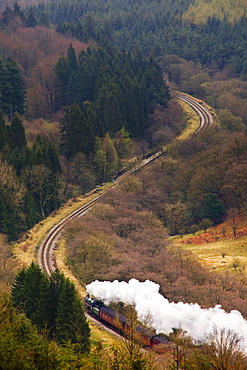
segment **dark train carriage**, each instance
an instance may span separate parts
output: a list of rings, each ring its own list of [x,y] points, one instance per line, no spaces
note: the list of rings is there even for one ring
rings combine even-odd
[[[152,337],[151,344],[152,348],[153,346],[166,345],[170,344],[170,341],[159,335],[155,335]]]

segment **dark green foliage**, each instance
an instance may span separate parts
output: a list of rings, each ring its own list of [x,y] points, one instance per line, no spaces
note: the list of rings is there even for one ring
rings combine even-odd
[[[57,370],[61,369],[60,362],[57,355],[57,349],[54,345],[49,348],[49,344],[43,336],[38,335],[36,328],[32,326],[30,320],[27,319],[24,314],[18,313],[13,307],[10,301],[6,297],[2,296],[0,298],[0,365],[1,369],[6,370],[32,369],[43,370]]]
[[[3,115],[1,108],[0,110],[0,150],[2,150],[7,143],[8,142],[7,139],[8,138],[6,125]]]
[[[55,106],[56,104],[55,109],[59,109],[64,103],[67,84],[69,83],[69,69],[67,60],[65,56],[61,56],[59,60],[57,64],[56,63],[55,71],[57,79],[57,96]]]
[[[75,290],[74,285],[60,273],[57,271],[48,279],[46,276],[36,264],[32,263],[28,269],[22,269],[18,274],[13,285],[11,295],[14,306],[26,314],[33,324],[37,326],[40,330],[49,330],[49,338],[55,338],[58,343],[65,344],[69,342],[76,345],[79,352],[86,352],[89,348],[89,338],[90,330],[84,314],[84,310]]]
[[[47,142],[38,135],[31,150],[30,149],[26,150],[24,159],[25,165],[23,173],[23,178],[27,186],[28,192],[29,205],[36,204],[34,209],[37,214],[39,219],[43,218],[59,207],[61,203],[59,191],[61,184],[60,178],[61,168],[57,149],[52,142]],[[32,201],[29,197],[31,195]],[[36,214],[32,212],[34,216]]]
[[[64,155],[69,159],[74,157],[78,152],[82,152],[88,155],[93,149],[95,133],[94,128],[90,119],[84,113],[77,104],[75,104],[69,107],[66,107],[64,111],[65,113],[60,125],[61,139],[61,150]]]
[[[33,9],[31,8],[30,7],[29,12],[26,22],[26,27],[31,28],[35,28],[37,25],[37,20],[33,13]]]
[[[201,209],[200,216],[203,219],[208,219],[214,221],[216,221],[220,219],[220,218],[224,213],[224,206],[221,204],[217,194],[213,193],[208,193],[210,194],[206,194],[205,199],[204,197],[203,205]]]
[[[7,234],[9,240],[15,240],[21,232],[32,226],[46,215],[59,207],[61,203],[60,188],[60,180],[61,166],[57,147],[51,141],[50,143],[38,136],[32,148],[27,148],[25,132],[20,116],[16,113],[7,127],[0,109],[0,206],[0,232]]]
[[[97,47],[81,53],[77,59],[72,45],[68,48],[67,57],[63,56],[59,59],[56,68],[58,99],[58,105],[66,106],[60,126],[61,136],[61,150],[67,159],[73,158],[77,152],[82,152],[88,156],[92,155],[96,136],[103,137],[107,132],[112,136],[124,126],[132,137],[142,137],[146,132],[147,116],[152,113],[156,103],[165,107],[170,97],[168,88],[164,82],[161,71],[154,59],[144,60],[139,55],[133,56],[125,51],[119,52],[108,44],[105,48]]]
[[[55,3],[49,2],[41,9],[49,12],[51,23],[58,24],[57,28],[58,32],[71,34],[85,43],[92,38],[103,47],[110,41],[120,48],[124,47],[132,52],[138,49],[147,56],[152,54],[159,57],[168,54],[176,54],[184,59],[198,61],[207,66],[214,62],[221,70],[227,65],[231,64],[239,74],[246,75],[246,70],[247,53],[245,52],[247,45],[246,35],[247,23],[245,15],[237,21],[230,23],[225,16],[221,21],[214,16],[209,18],[205,24],[196,24],[183,20],[183,15],[191,4],[191,0],[178,1],[170,0],[162,0],[138,1],[128,0],[124,1],[118,0],[114,1],[108,0],[100,3],[96,0],[85,2],[78,0],[64,4],[63,0]]]
[[[25,92],[23,79],[18,68],[16,64],[13,60],[9,58],[6,64],[8,80],[11,87],[11,93],[9,97],[9,114],[12,119],[14,112],[18,112],[19,114],[23,114],[24,110]]]
[[[15,112],[19,112],[18,113],[23,115],[24,111],[25,91],[23,79],[18,68],[16,64],[12,59],[8,58],[6,62],[0,59],[0,109],[2,109],[3,113],[7,115],[11,120]]]
[[[59,272],[55,272],[51,278],[53,290],[51,292],[51,296],[56,298],[56,305],[55,310],[56,314],[55,321],[55,333],[56,339],[58,343],[63,344],[69,341],[74,344],[78,344],[81,352],[87,351],[89,347],[89,337],[90,331],[87,323],[85,317],[83,308],[75,290],[75,288],[73,284],[61,274]]]
[[[28,269],[23,269],[16,277],[15,282],[12,289],[12,299],[15,306],[25,312],[26,315],[32,322],[34,324],[41,329],[45,327],[49,322],[49,311],[47,308],[47,303],[49,300],[49,283],[48,279],[42,272],[38,266],[32,263]]]
[[[26,145],[26,140],[25,131],[21,120],[19,115],[16,112],[12,120],[11,121],[9,133],[9,137],[10,147],[14,148],[18,148],[21,152],[23,150]]]
[[[44,165],[50,170],[54,173],[58,173],[62,170],[61,169],[57,147],[51,142],[48,142],[44,139],[40,137],[42,136],[37,135],[36,139],[31,150],[31,151],[28,152],[28,156],[27,160],[29,166],[41,164]]]
[[[47,13],[43,12],[42,12],[38,20],[38,25],[40,26],[49,27],[49,19],[47,15]]]
[[[74,176],[73,183],[78,186],[79,186],[80,191],[82,194],[86,193],[92,189],[93,189],[95,182],[95,177],[89,164],[87,163],[85,154],[80,152],[78,152],[74,158],[72,164],[71,162],[71,166],[73,169]]]
[[[21,6],[16,2],[13,7],[14,8],[10,8],[8,5],[6,8],[2,13],[0,24],[3,28],[6,28],[11,25],[13,26],[15,23],[19,23],[21,22],[24,26],[25,22],[25,16],[22,10],[21,11]]]
[[[12,87],[9,81],[8,76],[8,72],[6,66],[1,58],[0,59],[0,107],[3,113],[6,114],[8,113],[9,109],[9,96],[11,96],[12,91]]]
[[[77,68],[77,60],[75,52],[75,50],[72,45],[71,43],[70,45],[67,52],[67,56],[68,66],[70,71],[75,71]]]

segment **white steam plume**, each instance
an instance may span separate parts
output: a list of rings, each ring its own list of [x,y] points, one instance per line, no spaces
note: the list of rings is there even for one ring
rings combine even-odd
[[[229,329],[234,331],[243,337],[245,347],[247,344],[247,322],[238,310],[233,310],[229,313],[225,312],[220,305],[207,309],[202,309],[198,304],[178,303],[170,302],[163,296],[159,292],[159,285],[151,281],[140,282],[135,279],[131,279],[128,283],[124,282],[120,282],[116,280],[112,282],[108,281],[100,282],[96,280],[86,286],[87,292],[104,301],[105,305],[111,302],[117,302],[121,301],[126,304],[134,305],[139,319],[152,316],[151,326],[155,329],[157,333],[169,334],[173,328],[180,328],[188,333],[196,341],[201,341],[205,340],[205,336],[213,331],[213,327],[216,326],[218,330],[225,329]]]

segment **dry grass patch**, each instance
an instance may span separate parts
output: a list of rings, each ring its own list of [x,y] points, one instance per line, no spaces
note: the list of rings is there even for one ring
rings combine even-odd
[[[186,103],[178,99],[178,102],[182,108],[187,118],[187,121],[188,123],[186,127],[182,132],[177,138],[178,140],[182,141],[186,139],[192,135],[200,126],[200,118],[196,112]]]
[[[195,255],[197,256],[197,259],[200,264],[211,269],[217,269],[224,270],[229,269],[239,271],[239,268],[247,274],[247,235],[239,238],[228,239],[226,238],[219,241],[214,241],[210,243],[204,242],[206,243],[200,244],[186,243],[186,240],[193,236],[189,235],[179,239],[181,240],[176,239],[174,240],[176,247],[178,245],[184,249],[191,251]]]

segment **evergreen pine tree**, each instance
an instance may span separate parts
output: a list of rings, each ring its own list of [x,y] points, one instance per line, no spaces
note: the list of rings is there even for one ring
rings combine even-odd
[[[69,341],[74,344],[78,344],[81,352],[86,352],[89,347],[89,338],[90,330],[83,311],[82,305],[78,297],[73,284],[69,280],[62,276],[60,283],[60,289],[58,299],[57,313],[56,320],[56,336],[58,343],[64,344]]]
[[[12,286],[11,292],[11,296],[14,306],[18,308],[21,312],[25,312],[25,308],[26,304],[25,305],[26,299],[26,284],[27,270],[24,268],[16,275],[15,280]]]
[[[66,107],[64,116],[60,123],[61,143],[61,151],[68,159],[73,157],[77,152],[82,151],[83,143],[83,117],[82,112],[80,108],[77,104],[74,104],[70,107]]]
[[[70,76],[69,71],[69,67],[67,59],[63,54],[59,59],[55,67],[55,71],[57,82],[56,91],[57,89],[56,105],[55,109],[59,109],[63,106],[67,104],[66,99],[66,91]]]
[[[25,130],[19,115],[18,113],[15,113],[13,118],[11,121],[10,130],[9,134],[10,134],[9,140],[12,148],[16,148],[16,147],[21,151],[23,150],[26,145],[26,141]]]
[[[37,20],[33,13],[33,8],[31,8],[30,7],[29,12],[26,22],[26,27],[29,28],[35,28],[37,25]]]
[[[220,202],[218,195],[215,193],[207,193],[205,197],[203,203],[200,213],[200,217],[203,219],[208,219],[212,221],[215,221],[221,218],[224,213],[224,207]]]
[[[105,136],[102,141],[101,139],[97,138],[96,143],[96,147],[94,161],[95,171],[97,178],[98,182],[104,182],[112,180],[118,168],[118,156],[112,140],[108,132]]]
[[[17,276],[14,284],[12,290],[12,299],[16,307],[22,307],[27,317],[31,320],[33,324],[37,325],[40,329],[45,328],[49,323],[50,318],[49,313],[49,302],[50,298],[49,291],[49,283],[48,279],[37,265],[33,261],[28,269],[21,270]]]
[[[114,140],[114,142],[117,152],[119,159],[123,159],[130,158],[133,154],[133,143],[130,138],[130,136],[127,130],[123,127],[122,127],[120,131],[116,133]]]
[[[49,23],[49,19],[47,15],[47,13],[43,12],[42,12],[38,20],[38,24],[39,26],[43,26],[48,28],[50,24]]]
[[[15,112],[19,112],[17,113],[22,114],[24,113],[24,109],[25,95],[26,95],[24,85],[23,79],[18,68],[16,64],[12,59],[8,58],[8,60],[6,64],[7,74],[7,78],[9,83],[11,87],[11,90],[9,94],[8,99],[9,111],[8,109],[9,117],[12,119]]]
[[[5,121],[3,115],[1,108],[0,110],[0,150],[2,150],[7,143],[7,130]]]
[[[13,91],[13,88],[11,82],[9,78],[8,71],[6,67],[1,58],[0,59],[0,108],[3,112],[4,114],[9,115],[10,113],[10,102]]]
[[[6,205],[6,202],[4,194],[4,192],[1,188],[0,191],[0,232],[5,234],[7,233],[8,217],[9,219],[7,207]]]
[[[31,194],[29,189],[26,193],[24,200],[25,218],[26,225],[26,229],[29,229],[34,225],[39,222],[40,219],[38,215],[39,211],[35,203],[34,197]]]
[[[49,279],[46,276],[34,262],[26,269],[22,269],[17,275],[14,283],[12,287],[11,296],[14,306],[23,312],[24,311],[27,317],[40,329],[49,329],[49,338],[55,338],[59,344],[65,344],[69,342],[76,345],[80,352],[84,352],[88,350],[89,346],[89,340],[90,330],[85,316],[83,307],[77,295],[74,285],[60,273],[56,270]]]
[[[125,125],[124,114],[123,103],[121,98],[121,94],[119,86],[115,83],[111,83],[103,87],[100,92],[98,96],[98,100],[99,112],[104,129],[103,131],[104,133],[108,132],[112,135],[120,129]]]
[[[76,56],[75,49],[74,49],[72,44],[71,43],[67,51],[67,58],[70,74],[77,69],[77,60]]]

